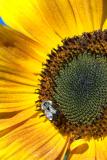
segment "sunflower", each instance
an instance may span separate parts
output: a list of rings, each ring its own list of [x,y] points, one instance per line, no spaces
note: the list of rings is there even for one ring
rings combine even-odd
[[[0,26],[0,160],[66,160],[107,160],[107,106],[106,108],[107,100],[107,30],[105,30],[107,25],[107,0],[22,0],[15,1],[13,0],[0,0],[0,15],[8,26]]]

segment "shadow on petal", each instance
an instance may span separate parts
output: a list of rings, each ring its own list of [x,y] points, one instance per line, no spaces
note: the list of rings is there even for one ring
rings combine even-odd
[[[88,144],[85,140],[79,139],[81,140],[74,141],[71,145],[70,147],[72,155],[73,154],[81,154],[85,152],[85,150],[86,152],[89,147]]]

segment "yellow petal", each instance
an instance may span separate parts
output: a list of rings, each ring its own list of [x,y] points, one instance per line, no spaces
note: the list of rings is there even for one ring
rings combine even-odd
[[[0,159],[6,159],[13,160],[16,156],[18,159],[25,160],[35,159],[40,160],[38,159],[45,160],[50,159],[55,160],[61,152],[65,146],[66,142],[66,137],[64,137],[54,128],[50,122],[45,120],[45,118],[34,117],[36,118],[32,118],[26,122],[22,125],[16,128],[4,136],[0,138]]]
[[[80,140],[74,141],[71,145],[71,160],[107,160],[107,137],[106,137],[102,139],[95,139],[93,138],[89,140]],[[84,145],[87,144],[88,146],[88,147],[85,151],[84,149]]]
[[[104,29],[102,30],[107,29],[107,18],[104,23],[102,29]]]
[[[106,8],[106,2],[107,4],[106,0],[102,1],[104,0],[88,0],[90,1],[84,0],[70,0],[71,5],[74,12],[75,17],[77,24],[79,32],[79,33],[84,32],[91,31],[99,29],[101,29],[103,24],[105,20],[106,13],[106,9],[103,8]]]
[[[34,49],[38,48],[38,45],[30,39],[23,35],[13,30],[6,27],[4,27],[0,26],[0,131],[1,131],[14,126],[28,119],[34,115],[35,113],[35,101],[37,100],[37,96],[35,93],[35,89],[37,88],[38,82],[39,84],[37,73],[41,72],[41,61],[43,60],[39,60],[39,54],[35,52],[37,51]]]
[[[96,159],[99,160],[107,160],[107,135],[105,138],[101,140],[100,138],[100,140],[96,140],[95,142],[96,150]]]
[[[106,0],[89,0],[91,1],[83,0],[53,0],[44,0],[46,1],[40,0],[20,0],[16,1],[12,0],[0,0],[0,12],[2,17],[5,22],[6,23],[10,26],[32,38],[37,42],[43,46],[44,46],[46,54],[48,51],[49,53],[52,48],[57,46],[57,44],[61,44],[61,39],[62,39],[69,36],[71,37],[74,35],[80,34],[83,32],[93,31],[94,30],[101,29],[106,17]]]
[[[95,140],[93,139],[89,140],[91,141],[81,140],[74,141],[74,144],[71,145],[71,159],[69,160],[95,160],[96,152],[95,144]],[[73,151],[72,149],[72,145],[76,146],[73,148]]]
[[[46,52],[46,53],[51,51],[49,50],[56,46],[56,44],[60,43],[61,39],[50,25],[43,15],[42,14],[41,8],[39,6],[38,1],[32,0],[28,0],[20,1],[22,0],[17,1],[17,2],[13,0],[8,1],[3,1],[1,0],[0,3],[1,3],[0,12],[2,17],[5,22],[6,23],[10,26],[16,29],[17,30],[22,32],[28,36],[34,39],[35,39],[36,42],[40,44],[45,48]],[[8,13],[8,19],[6,15],[6,14]],[[12,21],[9,20],[11,19]]]
[[[36,72],[41,70],[41,63],[46,59],[46,55],[44,54],[41,46],[37,43],[20,33],[17,32],[7,27],[4,27],[0,26],[0,60],[3,60],[0,63],[3,67],[6,63],[11,69],[13,69],[17,67],[17,71],[20,71],[20,69],[24,69],[24,71],[29,71],[33,72],[37,73]]]
[[[35,102],[37,99],[37,95],[35,94],[35,90],[38,84],[38,74],[41,70],[41,65],[43,58],[47,55],[40,55],[37,43],[23,35],[13,30],[6,27],[0,26],[0,159],[16,160],[19,159],[24,160],[53,159],[53,160],[59,156],[66,147],[67,142],[67,138],[61,135],[57,129],[44,117],[40,118],[40,113],[36,109]]]
[[[78,139],[80,140],[75,140],[70,146],[71,153],[74,154],[72,153],[76,154],[75,153],[77,154],[78,153],[82,154],[81,153],[85,152],[88,148],[89,147],[87,141],[86,141],[83,139]]]

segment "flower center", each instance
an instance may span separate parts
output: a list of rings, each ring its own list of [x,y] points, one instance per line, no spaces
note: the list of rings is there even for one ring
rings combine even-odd
[[[58,46],[57,50],[55,49],[50,52],[52,53],[48,55],[49,57],[44,65],[43,72],[42,70],[41,76],[39,94],[39,100],[37,101],[37,105],[46,117],[57,127],[58,127],[60,131],[65,133],[72,132],[75,138],[87,136],[92,138],[92,136],[97,137],[105,136],[107,133],[107,126],[106,128],[107,122],[107,57],[107,31],[99,31],[101,30],[90,33],[84,33],[82,36],[65,39],[62,46]]]
[[[72,123],[79,124],[92,124],[98,118],[100,118],[107,103],[107,65],[106,60],[104,57],[100,57],[96,58],[92,55],[87,53],[85,53],[82,55],[80,54],[77,59],[75,58],[68,63],[63,67],[60,69],[59,73],[55,78],[55,83],[56,85],[53,97],[55,100],[59,105],[60,110],[65,116],[68,121]]]

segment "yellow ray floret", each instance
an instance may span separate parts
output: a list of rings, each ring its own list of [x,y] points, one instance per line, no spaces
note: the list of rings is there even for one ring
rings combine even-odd
[[[35,48],[39,49],[35,42],[23,35],[5,27],[0,26],[0,31],[0,159],[27,159],[31,160],[36,159],[44,159],[43,157],[50,158],[52,156],[53,159],[59,155],[64,148],[66,144],[66,137],[64,138],[52,125],[49,121],[46,121],[46,118],[39,118],[39,113],[36,111],[35,102],[37,100],[37,96],[35,94],[35,89],[37,88],[38,80],[38,74],[41,69],[41,60]]]
[[[39,79],[39,75],[42,69],[42,64],[46,61],[48,53],[62,43],[61,40],[67,37],[71,37],[82,34],[84,32],[88,32],[100,29],[107,29],[107,0],[22,0],[0,0],[0,15],[8,26],[9,27],[4,27],[0,26],[0,159],[3,160],[54,160],[62,160],[67,157],[71,160],[107,160],[107,135],[102,139],[94,139],[94,138],[78,140],[73,140],[72,135],[65,135],[60,133],[58,129],[44,117],[40,117],[41,112],[36,109],[35,102],[38,98],[34,91],[38,88]]]
[[[33,38],[45,48],[46,52],[49,52],[52,48],[57,46],[63,38],[70,36],[81,34],[83,32],[96,30],[101,28],[104,22],[107,17],[106,13],[106,9],[107,1],[105,0],[104,1],[100,0],[89,0],[91,1],[83,0],[68,0],[70,1],[64,0],[49,0],[51,1],[45,0],[25,0],[21,1],[21,0],[17,1],[17,2],[13,0],[0,0],[0,14],[5,22],[10,26],[16,29],[17,30],[22,32],[28,36]]]

